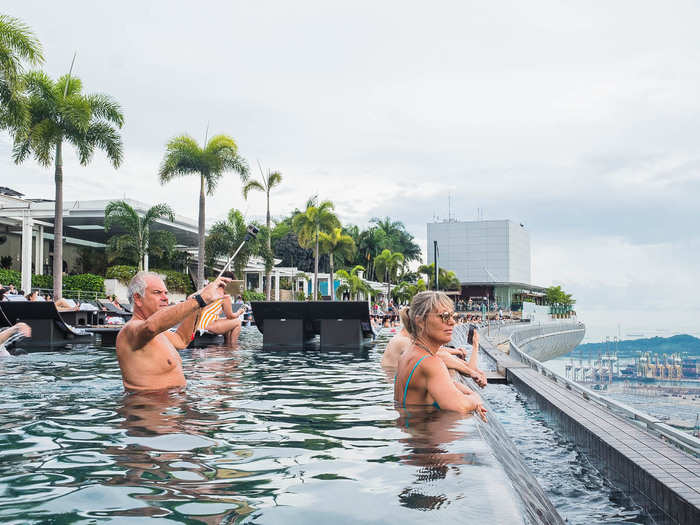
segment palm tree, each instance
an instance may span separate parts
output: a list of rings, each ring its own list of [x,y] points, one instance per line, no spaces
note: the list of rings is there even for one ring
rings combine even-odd
[[[261,181],[254,180],[250,180],[245,183],[243,187],[243,197],[247,200],[249,192],[253,190],[265,192],[267,205],[266,212],[266,229],[271,233],[270,194],[271,190],[282,182],[282,174],[276,170],[272,172],[268,170],[267,177],[262,171],[260,167],[261,175]],[[271,298],[271,266],[268,270],[268,265],[266,265],[266,298],[268,302]],[[268,253],[272,253],[271,240],[271,234],[267,237],[267,249]]]
[[[333,228],[339,226],[339,221],[333,212],[334,206],[332,202],[327,200],[318,203],[318,196],[313,196],[307,201],[306,210],[294,216],[292,223],[294,229],[298,236],[299,242],[301,246],[308,249],[314,246],[314,279],[313,300],[317,300],[318,278],[319,244],[319,235],[321,231],[329,231]]]
[[[352,257],[356,249],[355,244],[351,236],[343,233],[341,227],[335,227],[330,233],[322,232],[319,235],[319,240],[321,251],[325,253],[329,254],[330,270],[330,292],[331,300],[335,300],[334,279],[334,256],[338,256],[344,259]]]
[[[213,264],[215,258],[219,256],[228,258],[243,241],[246,235],[247,226],[244,218],[240,211],[235,209],[231,209],[228,214],[226,221],[218,221],[213,224],[206,239],[206,255],[208,260]],[[243,271],[251,256],[259,252],[260,235],[258,238],[247,241],[237,256],[231,264],[232,270],[236,276],[243,277]]]
[[[225,135],[217,135],[213,137],[201,148],[193,137],[186,135],[181,135],[170,140],[166,147],[166,153],[159,170],[159,175],[161,184],[167,183],[176,177],[195,174],[200,177],[198,233],[199,237],[197,279],[199,288],[204,285],[205,232],[205,187],[207,195],[212,195],[225,171],[233,171],[239,174],[241,180],[245,183],[248,177],[248,169],[246,161],[238,155],[238,148],[233,138]]]
[[[404,258],[402,254],[398,252],[392,252],[386,248],[375,260],[375,267],[377,274],[383,274],[385,282],[387,282],[387,300],[390,300],[391,284],[391,280],[396,278],[397,269],[404,263]]]
[[[110,97],[103,94],[82,95],[82,82],[69,74],[54,81],[42,72],[30,72],[24,76],[24,83],[27,94],[26,105],[28,115],[26,124],[14,131],[13,157],[16,164],[22,163],[31,153],[43,167],[55,163],[54,177],[55,185],[54,244],[53,279],[54,296],[57,300],[62,295],[63,247],[63,161],[62,145],[66,140],[76,148],[80,163],[84,166],[90,162],[95,149],[102,149],[116,169],[122,162],[122,141],[118,131],[123,125],[124,119],[120,105]]]
[[[438,283],[440,290],[455,290],[460,289],[461,283],[459,279],[453,271],[450,271],[443,268],[439,268]],[[422,265],[418,267],[417,272],[426,275],[428,282],[428,289],[434,289],[435,285],[435,266],[433,262],[429,265]]]
[[[26,116],[26,108],[21,96],[22,78],[22,60],[32,65],[40,65],[43,61],[41,45],[28,26],[18,19],[5,15],[0,15],[0,128],[5,127],[11,128],[21,126]]]
[[[378,234],[385,240],[380,248],[399,252],[404,255],[404,263],[421,260],[421,249],[414,241],[414,237],[406,229],[405,225],[400,221],[392,221],[390,217],[378,218],[374,217],[370,222],[374,223]]]
[[[353,300],[356,300],[359,292],[370,294],[372,290],[364,281],[360,276],[358,272],[364,272],[365,268],[361,265],[357,265],[349,272],[343,269],[337,271],[337,276],[346,282],[339,286],[338,291],[341,293],[347,291]]]
[[[138,213],[133,207],[123,200],[109,202],[105,209],[104,229],[107,233],[115,226],[121,227],[127,233],[112,236],[109,241],[110,250],[114,253],[121,254],[125,252],[133,253],[138,263],[138,270],[148,270],[148,261],[147,256],[153,253],[161,253],[171,250],[175,243],[174,235],[170,232],[162,231],[154,231],[150,228],[157,219],[166,218],[172,222],[174,218],[173,210],[165,203],[157,204],[148,209],[143,215]]]
[[[374,261],[385,245],[386,241],[386,236],[384,232],[376,227],[371,227],[359,233],[359,238],[358,247],[362,258],[362,262],[367,268],[367,278],[371,280],[376,279],[374,267]]]

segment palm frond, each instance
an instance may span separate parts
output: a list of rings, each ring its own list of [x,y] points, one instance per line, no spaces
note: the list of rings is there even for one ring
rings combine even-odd
[[[110,201],[105,208],[105,214],[104,225],[105,231],[110,231],[114,225],[119,225],[133,235],[139,230],[141,221],[137,211],[129,204],[123,200]]]
[[[161,185],[173,179],[174,177],[202,172],[204,167],[202,163],[203,152],[195,140],[191,137],[187,135],[181,135],[170,140],[166,146],[166,153],[159,170],[159,176]]]
[[[23,76],[24,87],[29,96],[35,96],[43,100],[50,101],[51,105],[55,105],[57,98],[55,95],[55,84],[47,74],[42,71],[30,71]]]
[[[250,180],[244,184],[242,191],[244,199],[247,200],[249,193],[253,190],[265,192],[265,188],[259,181],[255,180]]]
[[[0,15],[0,47],[10,50],[17,59],[26,61],[33,65],[38,65],[44,61],[41,44],[38,39],[27,25],[19,19],[6,15]]]
[[[123,144],[120,134],[109,124],[105,122],[97,122],[90,125],[87,131],[86,138],[86,142],[94,147],[95,146],[104,151],[107,157],[115,168],[119,167],[123,159]],[[86,164],[81,157],[81,162],[84,166]]]
[[[67,74],[60,76],[56,83],[55,88],[62,98],[64,93],[66,93],[65,98],[71,98],[69,97],[79,96],[82,91],[82,81],[77,77]],[[68,86],[67,91],[66,90],[66,85]]]
[[[86,98],[94,118],[103,119],[114,124],[120,128],[124,125],[124,117],[121,106],[110,96],[103,94],[90,94]]]
[[[34,154],[35,159],[43,166],[48,166],[53,162],[54,156],[54,149],[60,138],[60,132],[52,121],[43,120],[29,130],[29,145]]]
[[[282,183],[282,176],[281,172],[275,171],[268,174],[267,185],[268,189],[270,189]]]
[[[163,218],[167,218],[170,222],[174,221],[174,213],[172,209],[168,204],[164,203],[160,203],[153,206],[147,210],[144,216],[144,223],[148,225],[152,224],[156,219]]]
[[[86,132],[91,122],[92,112],[88,101],[85,97],[78,95],[74,95],[64,98],[58,98],[57,103],[57,110],[59,114],[59,119],[66,123],[65,124],[75,128],[83,132]]]

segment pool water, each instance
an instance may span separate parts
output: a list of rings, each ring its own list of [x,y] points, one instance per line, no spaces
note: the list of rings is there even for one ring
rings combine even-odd
[[[213,347],[183,351],[183,365],[189,386],[181,391],[125,395],[113,347],[78,346],[60,351],[28,353],[0,360],[0,521],[8,523],[142,523],[148,517],[174,523],[427,523],[449,522],[528,523],[527,517],[507,475],[483,436],[478,419],[437,411],[403,413],[394,409],[391,380],[378,364],[389,334],[378,339],[376,346],[363,352],[263,351],[259,333],[253,328],[243,330],[239,349]],[[637,510],[617,495],[571,446],[561,439],[508,387],[491,386],[486,392],[495,412],[563,516],[571,523],[643,523]]]
[[[125,395],[113,348],[78,347],[58,352],[34,352],[0,361],[0,522],[92,523],[101,520],[117,523],[143,523],[145,516],[179,523],[385,523],[456,520],[486,516],[494,523],[523,523],[522,511],[502,468],[481,436],[476,419],[448,413],[399,414],[393,407],[392,386],[380,366],[377,348],[363,353],[262,351],[260,335],[254,329],[243,332],[239,350],[216,347],[183,351],[183,364],[188,383],[185,391]]]

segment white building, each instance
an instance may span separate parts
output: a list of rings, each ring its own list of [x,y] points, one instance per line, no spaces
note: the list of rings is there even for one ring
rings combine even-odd
[[[492,307],[497,305],[506,309],[520,308],[523,302],[543,303],[546,289],[531,284],[531,257],[529,233],[523,225],[509,220],[480,220],[478,221],[447,221],[427,224],[427,244],[428,265],[434,262],[434,241],[438,243],[438,267],[455,272],[461,284],[461,299],[487,303]]]
[[[427,245],[428,264],[434,263],[434,241],[438,242],[438,266],[453,271],[462,283],[481,283],[504,282],[531,284],[531,259],[529,234],[523,225],[507,220],[482,220],[480,221],[446,222],[428,223],[427,228],[428,247]]]

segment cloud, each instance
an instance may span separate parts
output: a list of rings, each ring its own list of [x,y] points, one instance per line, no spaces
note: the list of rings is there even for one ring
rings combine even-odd
[[[79,167],[69,147],[66,153],[66,199],[128,197],[170,202],[179,214],[196,218],[198,186],[194,176],[161,186],[155,177],[168,138],[185,132],[202,141],[205,128],[232,135],[254,169],[256,160],[284,174],[284,184],[271,196],[274,217],[300,207],[312,193],[334,201],[342,220],[362,225],[375,215],[401,220],[423,244],[428,220],[448,216],[448,195],[453,195],[452,218],[474,219],[479,208],[486,218],[509,218],[526,225],[532,236],[534,277],[538,284],[561,281],[586,305],[654,305],[659,286],[674,305],[696,306],[698,294],[684,293],[684,283],[700,282],[693,262],[700,254],[695,224],[700,193],[700,39],[695,28],[700,8],[695,2],[676,2],[672,11],[655,2],[623,1],[603,6],[554,2],[447,3],[426,7],[395,2],[330,5],[324,2],[211,3],[197,10],[181,2],[124,2],[106,18],[101,5],[88,2],[68,13],[60,6],[32,0],[6,2],[5,11],[26,21],[44,42],[50,75],[64,74],[74,50],[78,49],[77,71],[87,92],[109,92],[125,107],[125,164],[116,172],[99,154],[89,167]],[[52,198],[52,172],[30,162],[14,167],[6,140],[0,140],[1,183],[35,197]],[[264,215],[264,197],[258,193],[243,201],[237,176],[227,176],[207,203],[207,223],[223,217],[232,206],[255,218]]]

